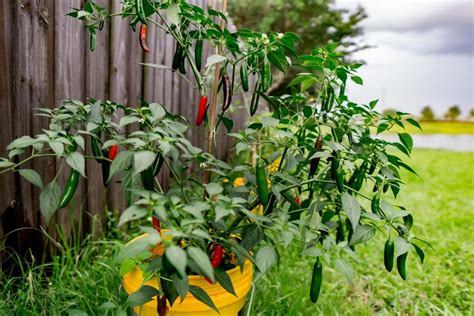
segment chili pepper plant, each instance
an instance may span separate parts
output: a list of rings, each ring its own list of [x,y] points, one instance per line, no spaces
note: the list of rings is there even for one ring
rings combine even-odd
[[[132,32],[138,27],[137,42],[145,53],[154,54],[147,45],[147,28],[160,28],[175,40],[176,48],[172,65],[149,65],[182,74],[191,71],[202,98],[194,103],[199,111],[195,121],[167,111],[166,104],[142,101],[134,108],[111,101],[89,99],[85,102],[68,99],[55,109],[40,109],[38,114],[49,119],[49,127],[42,134],[21,137],[8,145],[9,157],[0,160],[1,172],[14,171],[41,189],[40,206],[45,220],[49,223],[57,209],[67,206],[74,194],[80,177],[86,177],[85,159],[94,159],[102,166],[104,187],[112,181],[121,183],[128,207],[121,213],[120,226],[132,221],[139,222],[145,237],[125,246],[118,257],[124,274],[138,265],[144,272],[145,279],[159,278],[160,289],[144,286],[130,297],[133,304],[142,304],[156,295],[162,311],[166,300],[171,305],[189,291],[198,299],[214,308],[212,300],[205,292],[188,284],[188,275],[201,275],[234,293],[233,285],[225,271],[250,260],[259,276],[278,263],[281,252],[293,242],[301,251],[300,255],[314,258],[314,273],[306,277],[311,280],[310,299],[316,302],[324,285],[324,269],[333,266],[352,279],[351,263],[357,261],[356,247],[368,246],[378,252],[379,246],[369,241],[378,233],[385,237],[384,262],[380,262],[390,273],[395,261],[400,277],[406,279],[406,257],[414,252],[423,261],[422,241],[411,233],[414,217],[403,206],[389,202],[397,198],[401,187],[400,168],[416,173],[403,159],[411,154],[413,143],[409,133],[398,133],[399,141],[386,141],[375,135],[410,124],[420,127],[408,114],[399,112],[384,118],[376,109],[377,100],[364,104],[352,102],[346,94],[347,84],[364,84],[357,72],[361,64],[347,63],[335,44],[315,49],[309,55],[298,55],[296,47],[300,37],[293,33],[258,33],[247,28],[232,32],[225,28],[226,12],[201,8],[184,1],[123,0],[120,12],[111,13],[93,1],[87,1],[82,8],[73,10],[69,15],[83,21],[90,34],[90,48],[94,49],[95,35],[109,18],[118,16],[130,22]],[[50,155],[66,163],[59,173],[70,172],[68,183],[60,183],[59,178],[42,179],[36,171],[21,167],[25,162]],[[233,96],[245,94],[249,96],[249,122],[242,130],[234,130],[231,112]],[[218,145],[214,136],[221,128],[234,140],[234,153],[241,158],[223,162],[212,153]],[[291,71],[298,73],[289,86],[290,94],[275,96],[268,95],[273,73]],[[192,144],[187,137],[187,131],[202,123],[207,130],[209,146],[205,150]],[[161,169],[168,169],[170,185],[166,190],[158,176]],[[217,51],[203,62],[202,51],[204,43]],[[87,142],[92,149],[92,156],[85,153]],[[271,110],[262,114],[263,107],[268,105]],[[161,255],[157,255],[156,247],[162,247]]]

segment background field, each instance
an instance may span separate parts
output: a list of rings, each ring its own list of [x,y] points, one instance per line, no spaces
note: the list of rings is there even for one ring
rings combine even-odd
[[[450,121],[424,121],[420,122],[422,129],[421,131],[417,128],[409,124],[406,125],[406,132],[410,133],[421,134],[474,134],[474,122]],[[399,131],[402,131],[400,127]]]
[[[403,204],[413,209],[416,221],[414,229],[417,235],[431,243],[436,251],[426,250],[427,258],[423,267],[415,256],[409,257],[408,281],[402,281],[394,270],[388,274],[383,267],[382,250],[383,240],[374,240],[369,242],[381,246],[377,252],[369,252],[364,245],[358,247],[358,253],[361,259],[360,263],[352,262],[356,272],[354,282],[351,286],[342,275],[331,269],[325,269],[323,288],[319,302],[315,305],[310,302],[308,292],[312,264],[311,260],[296,260],[299,250],[295,247],[283,252],[284,256],[279,266],[257,283],[251,315],[310,315],[325,314],[364,315],[373,313],[392,314],[472,314],[474,310],[474,251],[472,228],[474,223],[474,170],[474,153],[460,153],[425,150],[414,150],[412,162],[421,177],[404,173],[407,185],[403,190]],[[118,236],[113,234],[98,242],[85,242],[81,245],[63,246],[63,250],[53,263],[31,269],[25,266],[21,278],[10,279],[0,276],[0,315],[10,315],[14,311],[21,315],[34,315],[41,313],[48,315],[62,314],[68,309],[72,315],[83,315],[80,311],[96,314],[101,305],[103,313],[110,307],[110,315],[117,315],[117,307],[123,306],[126,298],[120,288],[121,282],[117,266],[112,262],[119,245],[114,240]],[[48,280],[44,278],[45,274],[52,275]]]

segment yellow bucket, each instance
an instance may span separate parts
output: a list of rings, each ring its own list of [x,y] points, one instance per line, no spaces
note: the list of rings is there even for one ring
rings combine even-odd
[[[203,303],[198,301],[189,291],[182,303],[179,297],[170,309],[167,315],[172,316],[215,316],[213,315],[230,316],[237,315],[239,311],[243,308],[245,304],[246,296],[250,290],[253,278],[253,266],[249,260],[246,259],[242,273],[239,266],[227,271],[233,285],[237,297],[229,293],[217,283],[212,285],[201,276],[188,276],[189,284],[201,287],[210,297],[220,312],[219,314]],[[126,292],[130,294],[138,290],[144,284],[159,288],[156,278],[144,283],[143,273],[137,266],[133,270],[125,275],[123,281],[123,285]],[[134,312],[140,316],[153,316],[157,315],[157,303],[156,298],[141,306],[135,307]]]

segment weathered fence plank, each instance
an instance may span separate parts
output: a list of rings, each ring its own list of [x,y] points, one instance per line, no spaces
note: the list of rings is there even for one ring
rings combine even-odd
[[[101,101],[109,99],[135,108],[142,97],[151,102],[161,102],[171,113],[183,115],[193,123],[198,108],[199,90],[176,73],[166,70],[143,67],[139,62],[144,62],[171,65],[175,47],[173,39],[158,28],[150,26],[148,35],[151,53],[144,55],[138,43],[138,34],[131,31],[127,19],[115,18],[107,23],[103,31],[97,34],[95,52],[90,52],[88,35],[82,23],[66,15],[73,7],[78,8],[84,2],[80,0],[4,1],[0,3],[0,68],[2,72],[0,79],[0,99],[2,110],[0,123],[3,128],[0,138],[0,156],[7,156],[6,146],[14,139],[23,135],[35,135],[48,126],[46,119],[32,115],[35,108],[57,106],[62,100],[72,98],[85,102],[87,96]],[[0,257],[3,243],[15,250],[22,252],[31,247],[41,253],[46,241],[38,228],[45,225],[39,211],[39,190],[16,174],[0,174]],[[71,235],[71,229],[88,231],[95,225],[95,234],[100,230],[98,225],[104,221],[104,209],[123,209],[125,204],[119,184],[111,184],[107,190],[103,189],[100,165],[94,161],[88,161],[86,167],[89,177],[82,180],[72,205],[59,211],[53,220],[64,228],[66,235]],[[45,181],[51,181],[60,169],[63,173],[57,180],[64,185],[69,172],[69,167],[50,158],[28,164],[23,167],[38,170]],[[190,130],[189,139],[197,146],[206,147],[206,136],[202,127]],[[99,4],[116,12],[120,9],[120,1],[100,0]],[[217,149],[216,155],[223,157],[227,156],[229,142]],[[207,8],[209,0],[194,0],[195,4]],[[170,177],[165,167],[160,176],[164,182]],[[192,72],[188,65],[186,76],[193,82]],[[204,47],[203,56],[213,53],[209,47]],[[5,239],[5,235],[17,229],[18,231]],[[244,119],[239,117],[236,126],[240,126]],[[90,154],[90,144],[85,145]],[[54,235],[54,228],[48,231]]]

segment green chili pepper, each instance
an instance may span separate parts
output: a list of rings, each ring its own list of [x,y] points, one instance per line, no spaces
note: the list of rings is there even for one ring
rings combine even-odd
[[[379,212],[379,210],[380,198],[378,194],[372,198],[371,207],[372,214],[373,213],[378,214]]]
[[[272,82],[272,76],[270,64],[266,58],[265,59],[263,65],[263,71],[261,74],[261,83],[262,89],[265,93],[270,87]]]
[[[135,1],[136,7],[137,15],[141,23],[145,24],[147,23],[146,16],[144,8],[144,4],[143,1],[145,0],[137,0]]]
[[[246,62],[242,62],[242,63],[240,67],[240,76],[242,87],[242,88],[246,93],[249,89],[248,76],[248,70]]]
[[[130,23],[130,25],[133,31],[135,32],[136,30],[136,26],[139,21],[139,18],[137,14],[135,17],[134,15],[134,17]]]
[[[182,53],[181,52],[182,48],[180,44],[178,43],[176,43],[176,47],[175,52],[173,57],[172,66],[172,70],[174,71],[178,70],[179,67],[180,69],[181,61],[181,57]]]
[[[394,253],[395,249],[394,247],[394,243],[390,237],[386,242],[384,248],[384,264],[387,271],[392,271],[394,263]]]
[[[313,303],[316,303],[319,297],[321,289],[322,281],[322,265],[320,262],[319,258],[318,258],[314,265],[310,289],[310,298]]]
[[[344,190],[344,173],[341,171],[337,173],[336,182],[337,189],[341,194]]]
[[[344,240],[344,228],[341,222],[340,221],[336,230],[336,242],[338,243]]]
[[[155,161],[153,172],[153,176],[157,176],[160,171],[164,161],[163,156],[160,154],[159,153]]]
[[[334,151],[333,156],[331,159],[331,176],[332,180],[337,180],[337,176],[339,167],[339,161]]]
[[[250,115],[253,116],[256,112],[258,108],[260,96],[257,90],[259,89],[257,88],[256,88],[253,93],[252,98],[250,105]],[[258,87],[258,84],[255,86]]]
[[[143,186],[146,190],[153,191],[154,191],[155,187],[155,178],[156,176],[159,172],[163,163],[163,158],[161,154],[159,154],[156,158],[154,163],[149,167],[141,173],[141,178]]]
[[[185,65],[186,65],[185,60],[186,62],[185,56],[185,52],[184,48],[181,48],[180,55],[179,70],[181,74],[186,74],[186,70]]]
[[[376,162],[374,158],[371,162],[371,165],[368,173],[371,175],[373,174],[376,168]]]
[[[106,161],[102,161],[101,164],[102,174],[102,178],[104,187],[108,187],[109,183],[110,166],[110,162]]]
[[[199,37],[196,41],[195,52],[195,60],[196,68],[199,70],[197,71],[201,71],[202,63],[202,58],[203,44],[203,40],[200,38]]]
[[[78,171],[74,169],[72,169],[69,176],[68,180],[66,184],[59,204],[59,208],[63,208],[68,205],[74,195],[78,185],[80,175]]]
[[[260,161],[257,163],[256,170],[257,190],[260,202],[265,206],[268,204],[269,200],[269,191],[266,173],[265,168],[262,162]]]
[[[334,103],[335,95],[335,94],[334,90],[331,85],[329,85],[328,88],[328,99],[326,107],[328,113],[329,112],[333,109],[332,108]]]
[[[91,139],[91,147],[93,155],[97,162],[102,162],[102,160],[98,158],[100,158],[103,157],[101,152],[98,139],[96,137],[92,136]]]
[[[407,276],[406,267],[406,259],[407,261],[408,252],[397,257],[397,269],[399,273],[399,274],[403,280],[406,280]]]
[[[153,168],[154,167],[150,167],[145,170],[141,172],[141,178],[143,186],[145,189],[146,190],[153,191],[155,187],[154,183]]]

